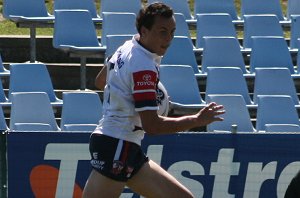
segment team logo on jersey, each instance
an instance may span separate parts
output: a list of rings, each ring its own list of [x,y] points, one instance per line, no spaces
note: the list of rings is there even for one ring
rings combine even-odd
[[[124,62],[121,58],[121,53],[119,53],[117,57],[117,63],[119,70],[124,64]]]
[[[156,90],[157,95],[156,93],[157,99],[157,104],[160,105],[161,105],[163,100],[164,100],[165,96],[164,92],[162,90],[158,88]]]
[[[124,164],[120,161],[117,160],[113,162],[113,166],[111,172],[116,175],[120,174],[124,167]]]

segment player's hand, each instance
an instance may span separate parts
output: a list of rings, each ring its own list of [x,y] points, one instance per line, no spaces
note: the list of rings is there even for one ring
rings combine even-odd
[[[219,105],[214,102],[212,102],[202,109],[196,114],[199,125],[200,126],[204,126],[209,124],[215,121],[222,121],[224,118],[219,115],[221,115],[225,113],[225,110],[223,109],[223,105]]]

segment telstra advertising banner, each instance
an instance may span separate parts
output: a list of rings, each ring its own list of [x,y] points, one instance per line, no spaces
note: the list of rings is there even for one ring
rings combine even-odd
[[[196,197],[219,198],[256,198],[263,197],[268,198],[283,197],[288,184],[300,169],[300,134],[252,134],[180,133],[182,134],[159,136],[146,136],[143,142],[143,149],[146,154],[173,175],[193,192]],[[81,197],[85,182],[91,170],[89,163],[90,156],[88,146],[90,133],[50,132],[10,132],[7,136],[8,182],[8,197],[13,198],[25,197],[48,198],[77,198]],[[126,188],[120,197],[140,197]]]

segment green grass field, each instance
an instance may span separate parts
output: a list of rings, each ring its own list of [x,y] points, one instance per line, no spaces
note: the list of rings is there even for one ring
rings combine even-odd
[[[2,13],[2,8],[3,0],[0,0],[0,8],[1,12],[0,19],[0,35],[29,35],[29,29],[27,28],[17,28],[15,24],[15,23],[12,22],[3,18]],[[38,28],[37,31],[37,35],[49,35],[49,36],[53,35],[53,29],[51,28]],[[49,0],[46,2],[49,13],[53,13],[53,1],[51,0]],[[283,11],[284,13],[286,12],[286,8],[287,0],[281,0],[282,4]],[[242,0],[235,0],[237,12],[238,11],[239,13],[240,9],[240,1]],[[194,0],[189,0],[191,10],[193,11],[193,8]],[[100,7],[100,0],[96,0],[96,4],[98,11]],[[192,30],[192,35],[193,37],[195,33]],[[146,0],[143,0],[143,3],[146,3]]]

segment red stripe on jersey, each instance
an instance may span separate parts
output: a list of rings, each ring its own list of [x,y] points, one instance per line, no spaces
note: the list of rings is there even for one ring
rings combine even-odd
[[[153,71],[149,70],[143,70],[145,71],[141,71],[133,73],[134,89],[134,91],[141,90],[146,90],[150,89],[154,90],[156,89],[157,77],[157,73]]]
[[[142,93],[134,93],[133,96],[135,101],[139,101],[150,100],[156,100],[156,93],[154,92],[144,92]]]

